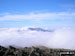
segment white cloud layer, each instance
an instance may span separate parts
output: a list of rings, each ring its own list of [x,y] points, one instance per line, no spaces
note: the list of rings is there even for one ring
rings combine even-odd
[[[48,32],[34,31],[28,30],[28,28],[26,27],[22,28],[8,28],[10,29],[6,28],[0,28],[0,45],[5,46],[13,45],[14,46],[25,47],[36,46],[40,46],[38,45],[43,46],[44,46],[52,48],[60,48],[71,49],[75,49],[75,29],[67,28],[57,29],[53,32]]]
[[[52,19],[50,20],[55,19],[75,19],[75,12],[62,12],[52,13],[48,12],[50,13],[36,13],[38,14],[32,13],[20,15],[16,14],[16,15],[7,14],[2,16],[1,18],[0,16],[0,20],[27,20],[25,19],[29,20],[33,20],[31,19],[37,20],[48,19]]]

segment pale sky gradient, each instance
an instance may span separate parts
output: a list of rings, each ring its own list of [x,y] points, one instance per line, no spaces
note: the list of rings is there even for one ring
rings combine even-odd
[[[75,0],[0,0],[0,28],[7,28],[18,27],[31,26],[46,27],[55,28],[70,27],[74,28],[75,26]]]

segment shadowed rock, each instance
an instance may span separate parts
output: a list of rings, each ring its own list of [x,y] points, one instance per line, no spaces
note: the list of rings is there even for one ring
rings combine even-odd
[[[10,46],[7,48],[6,48],[2,46],[0,46],[0,56],[60,56],[60,53],[63,52],[74,52],[72,55],[73,56],[75,56],[75,51],[75,50],[61,49],[54,49],[43,47],[30,47],[20,48],[16,48],[12,46]]]

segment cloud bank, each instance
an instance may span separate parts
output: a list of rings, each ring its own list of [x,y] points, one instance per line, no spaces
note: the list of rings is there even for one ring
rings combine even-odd
[[[33,31],[28,29],[28,27],[24,27],[22,28],[0,28],[0,45],[5,46],[13,45],[14,46],[24,47],[39,46],[45,46],[51,48],[60,48],[71,49],[75,49],[75,43],[74,45],[75,41],[75,29],[67,28],[57,29],[51,32],[36,31],[36,30]]]

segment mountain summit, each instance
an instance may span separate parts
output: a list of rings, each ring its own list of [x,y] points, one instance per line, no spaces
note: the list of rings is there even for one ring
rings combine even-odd
[[[29,30],[36,31],[48,32],[52,32],[54,31],[49,29],[37,28],[28,28]]]

